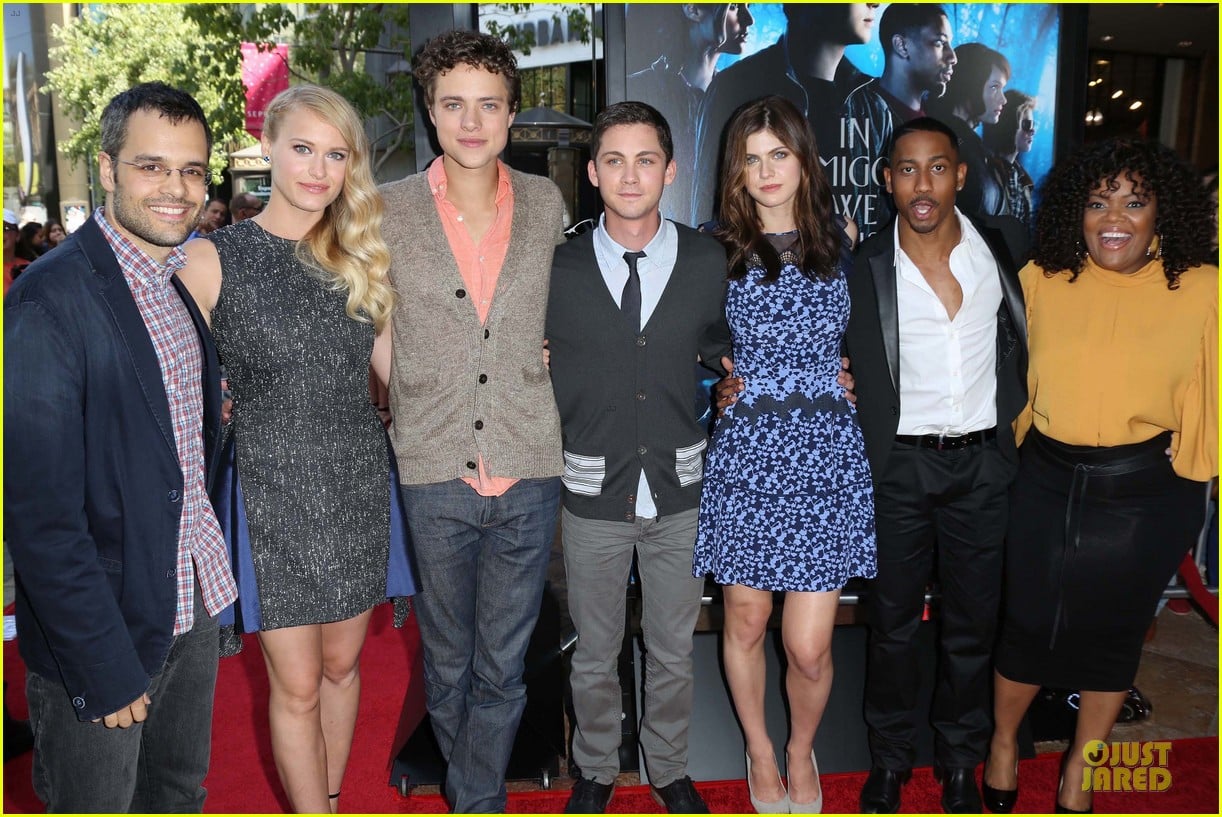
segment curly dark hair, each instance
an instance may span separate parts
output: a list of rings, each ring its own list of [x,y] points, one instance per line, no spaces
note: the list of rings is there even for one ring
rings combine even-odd
[[[508,87],[510,111],[518,112],[520,103],[521,87],[516,58],[507,44],[497,37],[475,31],[456,29],[442,33],[429,40],[413,59],[413,75],[423,88],[426,104],[432,106],[436,79],[461,63],[480,68],[503,77]]]
[[[1156,232],[1160,236],[1162,261],[1169,289],[1177,289],[1179,276],[1189,268],[1208,262],[1210,255],[1211,207],[1197,172],[1167,147],[1156,142],[1114,138],[1084,146],[1056,164],[1041,187],[1041,204],[1036,215],[1033,260],[1050,276],[1062,271],[1071,271],[1070,281],[1076,280],[1084,265],[1086,253],[1083,241],[1083,216],[1089,196],[1102,187],[1115,191],[1121,176],[1130,181],[1138,195],[1153,195],[1156,205]]]

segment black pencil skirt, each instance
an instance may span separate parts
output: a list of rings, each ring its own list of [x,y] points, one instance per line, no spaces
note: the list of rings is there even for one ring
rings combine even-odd
[[[1041,686],[1094,691],[1126,691],[1134,681],[1143,642],[1161,595],[1188,549],[1196,544],[1205,517],[1207,485],[1176,476],[1165,453],[1170,441],[1170,431],[1144,443],[1104,448],[1066,445],[1032,430],[1022,446],[1020,471],[1012,493],[1007,540],[1003,623],[996,658],[996,670],[1007,679]]]

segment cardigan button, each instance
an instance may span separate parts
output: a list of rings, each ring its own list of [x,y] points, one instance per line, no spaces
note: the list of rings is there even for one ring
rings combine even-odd
[[[638,391],[635,396],[638,401],[642,401],[646,399],[646,395],[644,391]]]
[[[646,336],[639,336],[636,340],[636,345],[639,347],[645,347],[647,343]]]
[[[644,456],[647,452],[647,447],[643,446],[638,446],[637,451],[638,455]]]
[[[487,383],[488,379],[487,374],[480,374],[477,381],[481,384]]]
[[[479,420],[474,422],[474,426],[475,430],[482,430],[484,426],[483,422]]]
[[[460,288],[455,293],[456,297],[460,299],[465,297],[466,291]]]
[[[475,470],[477,466],[475,462],[473,461],[469,461],[466,463],[466,467],[471,470]]]
[[[490,337],[490,333],[488,329],[484,329],[484,338],[487,339]]]

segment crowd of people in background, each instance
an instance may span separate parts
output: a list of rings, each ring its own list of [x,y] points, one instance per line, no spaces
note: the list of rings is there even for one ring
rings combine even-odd
[[[1209,482],[1218,475],[1216,198],[1169,148],[1122,138],[1087,146],[1056,163],[1036,207],[1020,158],[1034,139],[1033,97],[1010,89],[1007,58],[979,43],[953,48],[941,7],[891,5],[883,19],[889,68],[847,95],[888,129],[879,184],[893,217],[869,236],[837,206],[836,186],[822,164],[807,95],[844,88],[843,46],[869,34],[875,3],[862,6],[826,48],[820,85],[759,97],[732,71],[710,76],[710,55],[740,47],[753,18],[744,6],[684,7],[692,41],[649,68],[728,108],[725,133],[700,132],[685,168],[668,117],[641,100],[610,104],[595,120],[587,172],[604,205],[596,229],[566,242],[558,187],[501,161],[521,95],[516,58],[501,39],[465,30],[439,34],[415,56],[414,71],[442,152],[425,171],[376,187],[363,123],[340,94],[303,83],[271,101],[261,145],[272,178],[269,198],[207,199],[211,128],[193,97],[159,82],[119,93],[103,111],[98,169],[106,202],[69,238],[58,223],[22,225],[5,209],[5,531],[18,585],[16,613],[35,738],[34,787],[50,811],[201,811],[223,623],[256,635],[266,663],[273,763],[294,812],[337,812],[361,695],[359,661],[373,606],[411,596],[421,632],[427,712],[447,769],[443,790],[454,812],[504,812],[509,758],[526,702],[525,661],[559,521],[577,644],[572,663],[572,813],[606,812],[619,770],[624,588],[636,556],[646,653],[641,744],[654,796],[673,814],[709,811],[687,770],[695,626],[706,576],[723,587],[725,680],[742,728],[746,787],[757,812],[818,813],[824,800],[814,743],[833,682],[831,640],[841,588],[854,577],[867,580],[870,625],[864,713],[872,763],[858,802],[862,813],[897,812],[916,758],[917,721],[928,718],[945,812],[1012,811],[1019,788],[1017,726],[1041,684],[1081,689],[1081,712],[1052,808],[1089,813],[1083,747],[1107,738],[1137,669],[1142,638],[1162,591],[1202,525]],[[789,726],[783,765],[764,724],[764,642],[779,592]],[[942,588],[933,701],[922,711],[917,635],[931,578]],[[666,189],[707,183],[717,178],[717,217],[699,228],[662,215]],[[720,376],[711,440],[692,412],[696,358]],[[793,52],[757,54],[784,74]],[[234,397],[222,417],[222,364]]]

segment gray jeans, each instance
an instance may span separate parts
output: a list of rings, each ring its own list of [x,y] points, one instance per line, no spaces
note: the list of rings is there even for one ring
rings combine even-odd
[[[34,739],[33,786],[49,813],[201,813],[206,793],[202,785],[209,767],[213,705],[219,646],[217,622],[203,608],[197,585],[195,595],[195,624],[191,630],[174,638],[165,663],[151,681],[148,693],[151,700],[147,719],[126,729],[79,721],[62,683],[27,671],[27,696]]]
[[[561,518],[570,614],[578,634],[570,675],[574,712],[573,756],[584,776],[605,784],[613,783],[619,771],[618,751],[621,741],[621,691],[616,667],[625,625],[625,593],[634,551],[637,555],[644,602],[642,624],[645,646],[645,687],[640,739],[651,784],[662,787],[686,775],[688,735],[693,698],[693,633],[701,602],[703,580],[691,577],[698,511],[694,509],[662,518],[619,522],[584,519],[565,510]]]

